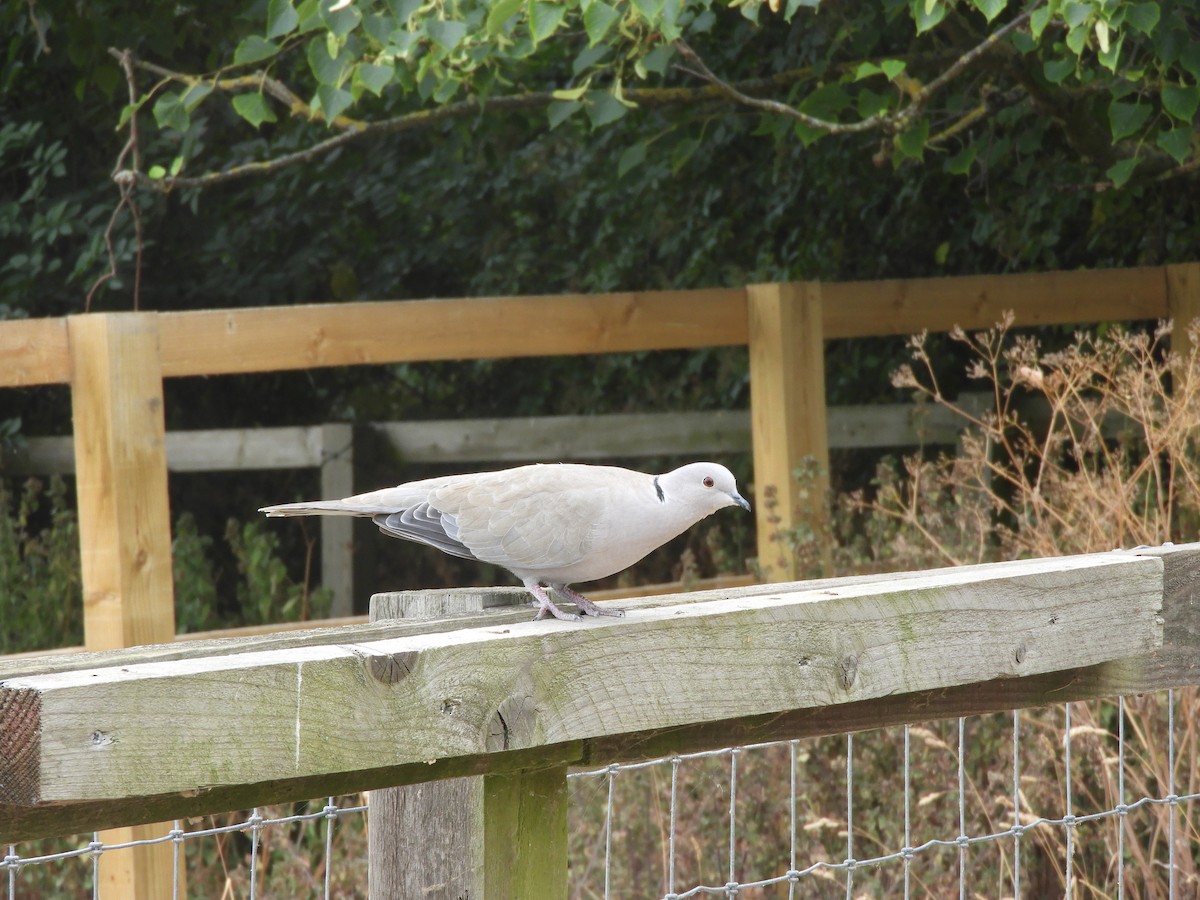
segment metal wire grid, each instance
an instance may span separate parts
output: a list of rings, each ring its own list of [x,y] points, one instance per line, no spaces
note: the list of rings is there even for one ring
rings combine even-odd
[[[911,757],[910,726],[904,726],[903,767],[903,813],[904,847],[886,854],[859,859],[854,856],[854,734],[846,734],[846,848],[843,860],[818,860],[800,869],[797,858],[797,752],[801,741],[775,741],[665,757],[632,764],[619,764],[568,774],[568,779],[607,778],[607,804],[604,820],[604,898],[612,899],[612,841],[615,785],[618,774],[658,766],[670,766],[670,810],[666,868],[667,888],[661,900],[681,900],[706,894],[734,898],[744,891],[787,884],[789,900],[797,898],[803,879],[821,871],[844,873],[846,899],[853,900],[856,870],[898,862],[903,866],[903,897],[911,897],[910,865],[917,855],[940,849],[957,849],[959,900],[967,898],[967,858],[970,847],[1001,841],[1010,841],[1013,855],[1011,882],[1013,897],[1021,898],[1021,839],[1036,828],[1061,827],[1066,836],[1065,897],[1073,896],[1075,830],[1084,823],[1124,817],[1144,807],[1168,806],[1167,897],[1177,898],[1176,827],[1177,806],[1200,798],[1200,793],[1175,794],[1175,691],[1167,691],[1168,723],[1167,794],[1158,798],[1146,796],[1126,803],[1125,771],[1126,767],[1125,698],[1118,698],[1118,804],[1111,809],[1075,816],[1072,788],[1071,703],[1064,704],[1065,783],[1064,812],[1059,818],[1039,817],[1022,823],[1020,751],[1021,731],[1019,710],[1012,713],[1012,825],[1005,830],[973,835],[966,834],[965,718],[957,719],[957,782],[959,834],[951,838],[932,839],[913,847],[911,840]],[[741,882],[736,871],[738,758],[749,751],[786,746],[791,752],[789,799],[791,842],[787,870],[777,875]],[[729,757],[728,880],[725,884],[698,884],[679,891],[676,871],[680,765],[687,761],[718,757]],[[1117,898],[1125,897],[1124,826],[1117,829],[1116,877]]]
[[[330,796],[321,810],[275,818],[263,818],[255,808],[245,821],[222,826],[188,831],[183,829],[180,821],[176,820],[171,830],[161,837],[109,844],[102,843],[97,832],[89,844],[72,850],[29,857],[20,856],[15,845],[9,845],[7,855],[0,859],[0,873],[6,873],[7,900],[15,900],[21,870],[27,867],[83,858],[90,856],[92,868],[92,897],[99,898],[99,858],[104,854],[145,846],[171,842],[175,844],[172,899],[180,900],[180,871],[182,851],[185,842],[236,832],[249,832],[251,837],[251,856],[249,864],[249,895],[252,900],[258,895],[257,877],[260,836],[263,829],[295,823],[326,819],[325,860],[332,860],[334,830],[336,822],[342,817],[366,812],[367,805],[339,807]],[[326,864],[324,874],[323,899],[330,900],[332,865]]]
[[[672,756],[631,764],[615,764],[593,770],[569,773],[568,779],[607,778],[607,802],[604,821],[604,898],[612,898],[612,842],[616,777],[621,773],[668,765],[671,771],[666,893],[661,900],[680,900],[701,895],[722,895],[731,898],[746,890],[787,884],[789,900],[797,898],[803,879],[822,870],[844,874],[846,898],[852,899],[856,870],[898,862],[903,866],[904,897],[911,896],[910,864],[917,855],[939,849],[958,849],[959,900],[966,900],[968,850],[975,845],[1011,840],[1013,860],[1011,880],[1014,897],[1021,897],[1021,838],[1040,827],[1061,827],[1066,833],[1065,895],[1071,897],[1076,828],[1083,823],[1124,816],[1143,807],[1169,805],[1167,878],[1169,898],[1178,897],[1175,831],[1178,805],[1200,798],[1200,793],[1175,794],[1175,691],[1168,691],[1167,795],[1126,802],[1125,698],[1118,698],[1118,804],[1111,809],[1075,816],[1072,783],[1071,704],[1064,704],[1066,785],[1063,816],[1055,818],[1041,817],[1021,823],[1020,752],[1021,730],[1019,712],[1012,712],[1012,824],[1008,829],[975,835],[966,834],[965,718],[957,719],[957,759],[958,835],[911,845],[912,787],[910,726],[904,726],[903,759],[903,847],[886,854],[859,859],[854,856],[854,734],[846,734],[846,851],[842,860],[820,860],[799,868],[797,837],[799,827],[797,807],[798,740],[768,742]],[[737,807],[739,758],[750,751],[787,746],[790,754],[789,805],[791,843],[786,872],[745,882],[738,879],[736,849],[738,833]],[[686,761],[720,757],[729,758],[728,847],[729,851],[728,880],[720,885],[695,885],[679,892],[676,872],[680,766]],[[13,845],[0,861],[0,872],[6,876],[9,900],[16,900],[21,869],[90,856],[93,869],[93,897],[97,897],[99,856],[144,845],[174,842],[180,852],[185,842],[233,832],[249,832],[251,839],[249,897],[253,900],[258,894],[257,876],[260,832],[265,828],[326,818],[325,860],[332,859],[334,827],[339,817],[366,812],[366,805],[339,807],[331,796],[320,810],[276,818],[263,818],[256,808],[244,822],[186,832],[179,822],[163,837],[106,845],[95,834],[91,843],[72,850],[36,856],[21,857]],[[1124,827],[1117,829],[1116,877],[1118,899],[1124,897]],[[181,853],[175,852],[174,899],[179,897]],[[332,865],[325,865],[323,897],[330,898]]]

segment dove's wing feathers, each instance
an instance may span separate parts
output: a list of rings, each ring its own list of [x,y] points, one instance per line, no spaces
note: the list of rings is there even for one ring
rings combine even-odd
[[[528,466],[502,473],[493,473],[468,481],[444,485],[433,491],[430,500],[454,526],[452,536],[478,558],[518,572],[557,570],[573,566],[588,556],[607,527],[613,475],[595,472],[599,467],[569,465],[565,466]]]
[[[457,538],[458,530],[453,516],[447,515],[423,502],[398,512],[374,514],[372,521],[386,535],[429,545],[453,556],[479,561],[478,557]]]

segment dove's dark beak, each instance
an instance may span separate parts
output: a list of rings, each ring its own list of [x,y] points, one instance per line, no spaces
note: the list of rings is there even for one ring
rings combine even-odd
[[[733,502],[747,511],[751,511],[750,503],[743,497],[735,491],[729,495],[733,501]]]

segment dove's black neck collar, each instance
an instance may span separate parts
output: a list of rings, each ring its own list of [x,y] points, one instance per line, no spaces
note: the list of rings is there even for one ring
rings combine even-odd
[[[666,498],[659,481],[659,476],[655,476],[653,479],[653,485],[660,503],[665,503]]]

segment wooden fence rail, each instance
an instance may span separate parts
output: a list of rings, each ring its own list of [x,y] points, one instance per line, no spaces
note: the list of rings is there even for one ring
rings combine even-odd
[[[0,322],[0,387],[70,384],[73,406],[86,640],[91,649],[168,639],[174,631],[163,397],[163,378],[304,369],[311,367],[748,345],[751,368],[751,407],[759,562],[769,580],[794,579],[794,563],[774,539],[799,525],[800,487],[792,473],[808,459],[823,462],[828,449],[822,354],[829,339],[990,326],[1011,310],[1017,326],[1173,317],[1180,324],[1200,316],[1200,262],[1151,268],[835,284],[809,283],[738,288],[553,297],[520,297],[360,303],[166,313],[118,313]],[[122,897],[155,896],[158,876],[101,874]],[[170,872],[169,847],[157,857],[160,871]]]
[[[482,839],[503,833],[523,839],[490,849],[480,897],[533,896],[512,885],[530,872],[554,890],[536,896],[565,896],[566,853],[522,860],[519,848],[565,846],[565,818],[557,814],[567,765],[595,765],[738,742],[848,732],[896,723],[1155,690],[1200,682],[1200,544],[658,597],[628,603],[627,617],[574,623],[530,621],[528,607],[490,606],[520,593],[502,589],[491,599],[475,595],[476,612],[427,620],[378,618],[373,625],[188,645],[175,644],[38,660],[0,661],[0,842],[463,776],[483,776],[485,806]],[[542,789],[512,805],[495,802],[508,789],[534,780]]]

